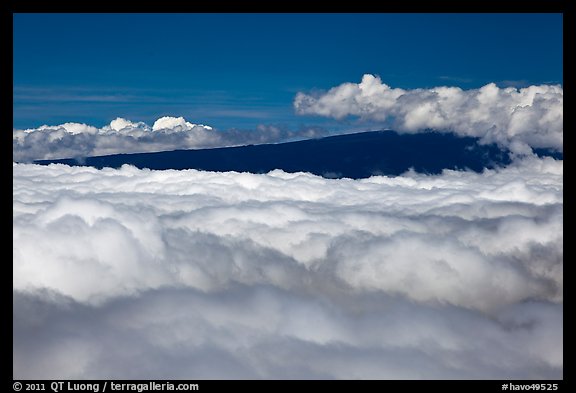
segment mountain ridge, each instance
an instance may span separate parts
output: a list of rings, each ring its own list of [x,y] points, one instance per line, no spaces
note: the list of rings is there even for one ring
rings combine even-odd
[[[508,151],[500,149],[497,145],[480,145],[477,138],[456,136],[450,133],[430,132],[414,134],[401,134],[388,130],[335,135],[320,138],[269,144],[249,145],[190,150],[179,150],[139,153],[127,153],[81,158],[72,158],[48,160],[37,160],[33,163],[44,165],[55,163],[67,164],[73,166],[92,166],[100,169],[106,167],[118,168],[127,163],[138,167],[158,170],[169,169],[193,169],[222,172],[227,171],[265,173],[275,169],[279,169],[289,172],[308,172],[328,178],[364,178],[376,175],[399,175],[410,169],[423,173],[434,174],[440,173],[444,169],[469,169],[480,173],[483,169],[506,165],[511,162]]]

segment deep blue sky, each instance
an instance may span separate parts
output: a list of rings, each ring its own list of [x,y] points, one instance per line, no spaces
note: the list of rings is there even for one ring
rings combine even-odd
[[[14,14],[14,128],[25,128],[58,124],[68,121],[85,122],[100,128],[118,116],[150,124],[163,115],[183,116],[191,122],[208,124],[220,129],[234,128],[249,129],[261,124],[281,125],[292,129],[315,124],[336,128],[335,121],[293,115],[292,101],[296,92],[330,88],[344,82],[359,82],[364,72],[380,75],[383,81],[393,87],[412,88],[445,85],[475,88],[490,82],[505,85],[521,86],[545,83],[562,84],[562,14]]]

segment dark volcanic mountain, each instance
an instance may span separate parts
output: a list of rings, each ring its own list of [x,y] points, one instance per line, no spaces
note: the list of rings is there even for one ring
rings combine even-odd
[[[434,174],[439,173],[444,169],[470,169],[476,171],[508,164],[510,160],[507,152],[494,145],[479,145],[476,138],[467,137],[463,138],[447,133],[428,132],[411,135],[401,135],[391,131],[374,131],[277,144],[269,144],[195,150],[182,150],[148,153],[121,154],[74,159],[42,160],[34,162],[38,164],[61,163],[71,165],[93,166],[97,168],[110,167],[117,168],[125,164],[133,165],[139,168],[146,168],[159,170],[170,169],[193,169],[213,171],[230,171],[260,173],[265,173],[275,169],[281,169],[287,172],[308,172],[329,178],[344,177],[357,179],[369,177],[373,175],[398,175],[412,168],[418,172]]]

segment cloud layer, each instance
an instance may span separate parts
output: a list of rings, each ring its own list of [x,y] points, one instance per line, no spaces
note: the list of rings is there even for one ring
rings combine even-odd
[[[260,126],[250,131],[235,130],[218,131],[209,126],[190,123],[182,117],[166,117],[158,118],[151,127],[143,122],[135,122],[122,118],[117,118],[104,128],[98,128],[82,123],[66,123],[55,126],[42,126],[38,128],[22,130],[13,130],[13,160],[17,162],[31,162],[35,160],[66,158],[79,158],[92,156],[114,154],[163,151],[181,149],[192,149],[278,142],[298,138],[310,138],[325,135],[325,131],[313,128],[290,131],[273,126]]]
[[[360,83],[344,83],[322,94],[314,94],[298,93],[294,100],[294,106],[297,113],[303,115],[317,115],[340,119],[350,116],[357,116],[363,119],[384,122],[396,131],[413,133],[429,129],[454,132],[461,135],[479,137],[486,143],[497,143],[519,153],[529,152],[531,147],[563,150],[563,88],[558,85],[547,85],[531,86],[520,89],[512,88],[499,88],[493,82],[478,89],[464,90],[457,87],[442,87],[407,90],[388,86],[378,77],[366,73]]]
[[[437,177],[408,173],[401,177],[330,180],[308,174],[277,171],[264,174],[139,170],[126,165],[120,169],[13,164],[14,378],[456,378],[562,378],[563,365],[562,296],[563,278],[563,161],[532,158],[516,161],[508,168],[480,173],[446,171]]]

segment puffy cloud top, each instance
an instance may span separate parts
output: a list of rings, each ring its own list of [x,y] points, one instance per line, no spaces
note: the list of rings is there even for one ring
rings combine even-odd
[[[299,92],[294,99],[294,106],[297,113],[303,115],[317,115],[341,119],[350,115],[369,120],[386,122],[394,129],[401,132],[420,132],[426,129],[431,129],[454,132],[461,135],[480,137],[484,142],[501,144],[519,153],[527,153],[531,147],[563,149],[563,87],[556,85],[538,85],[519,89],[513,88],[500,88],[491,83],[478,89],[463,90],[457,87],[440,87],[408,90],[390,87],[374,75],[365,74],[360,83],[345,83],[331,89],[323,94],[314,95]]]
[[[44,125],[35,129],[13,130],[13,160],[20,162],[27,162],[40,159],[82,157],[120,153],[130,153],[169,150],[187,148],[196,148],[217,146],[222,144],[222,137],[212,131],[212,127],[189,123],[184,118],[164,117],[157,120],[152,128],[143,122],[136,123],[123,118],[116,118],[109,124],[99,129],[90,125],[79,123],[66,123],[56,126],[50,126]]]
[[[125,129],[131,129],[144,126],[143,125],[143,123],[137,124],[123,118],[118,117],[110,123],[110,128],[115,131],[121,131]]]
[[[177,132],[177,131],[190,130],[196,127],[202,127],[211,131],[212,127],[208,126],[200,125],[193,124],[187,121],[182,117],[172,117],[166,116],[162,117],[155,121],[152,128],[153,131],[164,130],[169,130]]]
[[[119,169],[18,164],[13,165],[14,378],[78,379],[91,378],[394,378],[466,378],[529,379],[563,378],[563,161],[531,157],[515,161],[506,168],[481,172],[449,171],[434,177],[409,172],[402,176],[330,180],[304,173],[275,171],[265,174],[138,170],[127,165]]]
[[[152,127],[142,122],[135,122],[119,117],[111,121],[109,125],[99,128],[79,123],[67,123],[55,126],[44,125],[38,128],[22,130],[13,130],[13,160],[19,162],[28,162],[45,159],[74,158],[123,153],[134,153],[186,149],[193,149],[277,142],[293,138],[312,138],[327,134],[324,130],[311,128],[294,131],[283,130],[273,126],[260,126],[251,131],[234,130],[218,131],[209,126],[189,122],[183,117],[166,117],[156,119]]]
[[[68,132],[73,135],[85,133],[86,134],[96,134],[98,131],[98,129],[94,127],[79,123],[65,123],[60,126],[60,127]],[[45,125],[43,129],[50,129],[50,127],[46,126]]]

